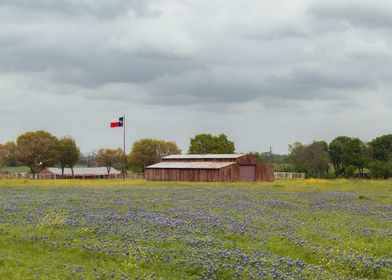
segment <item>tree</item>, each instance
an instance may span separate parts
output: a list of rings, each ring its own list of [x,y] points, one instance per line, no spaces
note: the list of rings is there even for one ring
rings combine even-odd
[[[64,169],[67,167],[71,169],[73,175],[73,169],[80,157],[80,151],[76,144],[75,140],[69,136],[67,136],[59,139],[57,143],[58,159],[58,163],[62,171],[62,176],[64,176]]]
[[[5,165],[6,165],[6,155],[5,157],[6,153],[5,150],[2,144],[0,144],[0,167],[1,167]]]
[[[261,152],[263,153],[252,151],[254,152],[250,152],[249,154],[256,158],[260,163],[266,163],[281,164],[285,164],[289,163],[288,155],[284,155],[267,152]]]
[[[333,163],[334,168],[336,177],[338,177],[344,172],[345,166],[345,162],[346,154],[345,150],[348,145],[350,138],[345,136],[340,136],[336,138],[329,144],[329,151],[332,163]]]
[[[17,164],[16,145],[16,143],[12,141],[9,141],[4,144],[0,144],[0,167],[1,165],[10,166],[16,166]]]
[[[362,176],[364,172],[364,169],[370,159],[370,156],[369,149],[368,145],[358,138],[354,138],[351,140],[350,147],[351,157],[348,159],[346,164],[349,166],[351,165],[357,169]],[[346,169],[345,172],[347,171]]]
[[[225,134],[221,134],[218,136],[214,136],[210,134],[199,134],[192,138],[191,137],[188,153],[191,154],[231,154],[235,152],[235,147],[234,142],[230,141]]]
[[[163,157],[173,154],[180,154],[181,150],[177,146],[175,142],[166,141],[148,138],[139,140],[133,143],[132,149],[128,157],[129,164],[133,165],[133,169],[139,172],[144,172],[146,167],[149,165],[160,162]]]
[[[373,160],[369,162],[368,167],[370,171],[373,178],[380,178],[387,179],[391,177],[392,175],[392,163],[379,160]]]
[[[359,170],[360,174],[363,174],[363,170],[365,166],[369,159],[368,147],[364,142],[357,138],[353,138],[345,136],[339,136],[332,141],[329,145],[329,151],[334,168],[336,177],[339,177],[345,175],[346,169],[350,166],[352,166]]]
[[[94,151],[91,152],[87,154],[81,154],[79,161],[79,164],[82,165],[90,167],[92,167],[96,165],[96,159],[95,161],[96,156],[96,152]]]
[[[18,137],[16,143],[17,147],[16,151],[17,155],[17,159],[29,167],[35,179],[35,174],[47,167],[53,165],[57,164],[58,155],[56,147],[58,139],[54,136],[48,132],[40,130],[40,131],[27,132],[23,134]]]
[[[116,149],[99,149],[95,157],[96,164],[99,166],[105,166],[107,169],[108,174],[110,174],[110,171],[112,167],[120,169],[123,165],[124,159],[123,150],[120,148]]]
[[[371,151],[372,158],[376,160],[383,161],[391,161],[392,159],[392,134],[387,134],[389,135],[384,135],[376,138],[372,140],[369,144]]]
[[[301,143],[297,142],[289,146],[290,154],[290,158],[293,164],[297,171],[304,172],[313,177],[320,178],[328,172],[330,159],[328,152],[328,146],[326,142],[322,141],[316,142],[316,141],[309,145],[304,145]]]

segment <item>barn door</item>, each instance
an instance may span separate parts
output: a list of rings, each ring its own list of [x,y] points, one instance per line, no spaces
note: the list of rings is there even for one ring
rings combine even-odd
[[[252,182],[256,181],[256,178],[255,165],[241,165],[240,168],[240,181],[243,182]]]

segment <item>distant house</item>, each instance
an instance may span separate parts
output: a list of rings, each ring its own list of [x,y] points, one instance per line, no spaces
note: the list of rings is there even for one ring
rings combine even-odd
[[[273,181],[274,177],[273,168],[268,165],[259,163],[255,157],[247,154],[207,154],[205,155],[172,155],[163,158],[161,162],[147,167],[145,171],[145,179],[153,181],[181,181],[228,182],[234,182],[239,181],[244,182],[267,181]]]
[[[62,172],[60,168],[51,167],[45,169],[40,172],[39,177],[41,179],[108,179],[117,178],[120,176],[121,172],[113,168],[110,169],[109,175],[106,167],[94,167],[78,168],[74,168],[73,171],[69,168],[64,168],[64,176],[62,176]]]

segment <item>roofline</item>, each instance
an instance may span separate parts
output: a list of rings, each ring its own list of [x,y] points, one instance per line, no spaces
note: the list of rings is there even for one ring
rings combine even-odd
[[[238,154],[187,154],[185,155],[181,154],[171,155],[163,157],[163,159],[197,159],[204,158],[208,159],[212,158],[217,159],[223,158],[222,159],[234,159],[248,155],[244,153],[240,153]]]
[[[204,167],[190,166],[170,166],[170,164],[167,166],[156,166],[159,164],[163,162],[160,162],[160,163],[154,164],[146,167],[145,169],[180,169],[203,170],[217,170],[228,167],[229,166],[237,164],[234,162],[223,162],[220,164],[218,164],[219,166]],[[193,165],[198,165],[192,162],[190,165],[195,164]],[[182,164],[184,162],[177,162]]]

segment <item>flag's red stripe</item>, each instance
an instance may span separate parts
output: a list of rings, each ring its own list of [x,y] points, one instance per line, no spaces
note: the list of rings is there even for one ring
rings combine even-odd
[[[111,128],[118,127],[120,126],[120,122],[111,122],[110,125]]]

